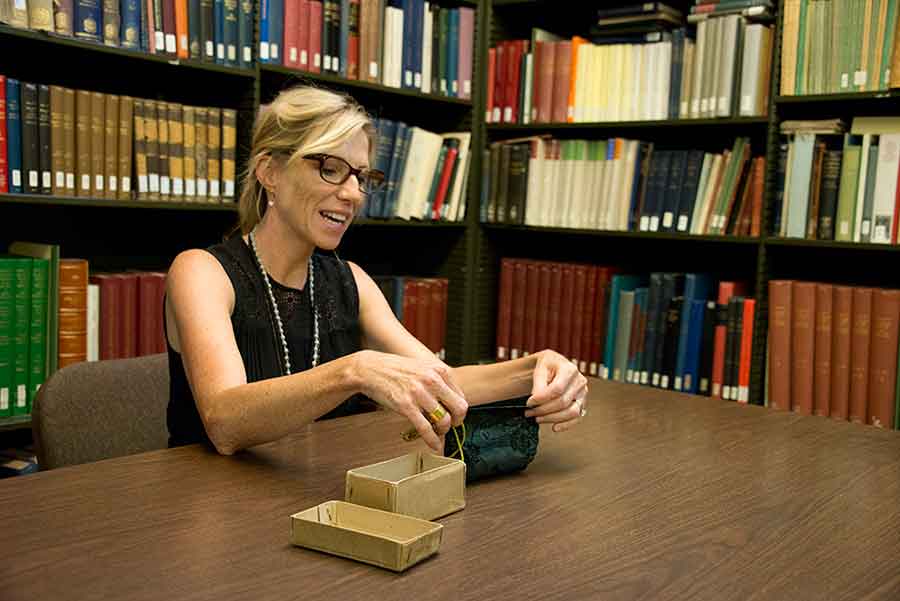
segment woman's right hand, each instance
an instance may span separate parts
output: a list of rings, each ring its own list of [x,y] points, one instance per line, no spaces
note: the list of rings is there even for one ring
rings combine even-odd
[[[355,365],[363,393],[381,405],[406,417],[411,423],[424,441],[438,454],[443,452],[442,438],[452,426],[461,425],[469,408],[462,390],[453,379],[451,369],[438,358],[428,359],[411,358],[372,350],[364,350],[357,353]],[[442,406],[446,410],[444,416],[433,425],[426,416]]]

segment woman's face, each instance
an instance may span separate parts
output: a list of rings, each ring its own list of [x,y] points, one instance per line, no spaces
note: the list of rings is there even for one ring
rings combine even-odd
[[[361,208],[365,199],[355,175],[351,175],[343,184],[336,185],[325,181],[320,174],[320,163],[315,160],[299,158],[289,165],[284,164],[279,167],[278,178],[274,209],[282,220],[300,237],[323,250],[332,250],[337,247],[355,215]],[[354,168],[365,169],[369,167],[369,142],[364,132],[360,131],[339,147],[327,153],[345,160]]]

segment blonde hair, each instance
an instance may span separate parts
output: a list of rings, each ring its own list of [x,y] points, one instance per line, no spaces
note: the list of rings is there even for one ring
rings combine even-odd
[[[283,90],[269,105],[261,105],[252,134],[251,150],[243,177],[242,189],[239,201],[239,221],[237,229],[246,235],[261,221],[268,205],[267,195],[256,174],[257,167],[261,161],[272,155],[288,156],[287,165],[305,155],[333,150],[361,131],[365,133],[369,141],[369,153],[371,159],[374,150],[375,130],[370,117],[358,102],[347,95],[306,85]]]

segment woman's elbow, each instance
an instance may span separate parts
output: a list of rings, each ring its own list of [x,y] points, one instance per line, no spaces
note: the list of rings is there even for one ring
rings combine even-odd
[[[211,410],[203,413],[202,419],[208,438],[216,450],[221,455],[230,456],[243,448],[237,443],[231,420],[220,411]]]

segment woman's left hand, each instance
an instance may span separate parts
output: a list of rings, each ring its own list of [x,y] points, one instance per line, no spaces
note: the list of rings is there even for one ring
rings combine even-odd
[[[560,354],[550,350],[537,352],[537,361],[532,375],[533,379],[532,393],[527,402],[528,409],[525,413],[526,417],[535,417],[538,423],[550,423],[554,432],[562,432],[576,425],[586,414],[587,378],[581,374],[575,365]]]

